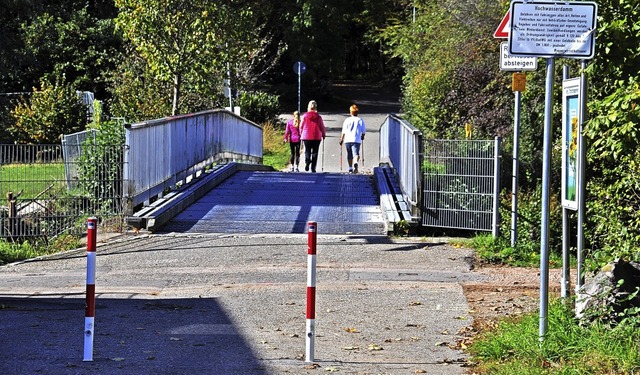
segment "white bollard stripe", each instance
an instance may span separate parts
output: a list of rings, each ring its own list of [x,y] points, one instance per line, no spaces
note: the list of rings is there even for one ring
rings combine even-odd
[[[315,323],[315,319],[306,319],[306,330],[307,334],[306,339],[306,343],[305,362],[314,362],[314,341]]]
[[[308,259],[307,280],[307,286],[311,287],[315,287],[316,285],[316,255],[308,255]]]
[[[85,317],[84,341],[84,356],[83,361],[93,361],[93,348],[94,326],[94,317]]]
[[[94,252],[87,252],[87,270],[86,283],[91,285],[95,285],[96,263],[96,253]]]

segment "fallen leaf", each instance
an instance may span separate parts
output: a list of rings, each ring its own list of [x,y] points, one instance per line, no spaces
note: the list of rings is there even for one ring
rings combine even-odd
[[[349,346],[347,347],[343,347],[343,350],[349,350],[347,351],[355,350],[359,350],[359,347],[355,346]]]
[[[315,363],[311,363],[313,364],[306,365],[305,364],[304,369],[316,369],[320,367],[320,365]]]
[[[419,301],[411,301],[409,304],[409,306],[418,306],[423,304]]]
[[[414,372],[417,374],[422,374],[427,373],[425,370],[419,369]]]
[[[113,358],[110,360],[119,362],[121,361],[123,361],[126,359],[121,357],[115,357],[117,358]]]
[[[434,345],[437,346],[445,346],[449,343],[445,342],[438,342]]]
[[[379,351],[384,349],[380,346],[376,344],[369,344],[368,349],[372,351]]]
[[[325,371],[330,372],[338,372],[339,370],[337,368],[333,367],[329,367],[325,368]]]
[[[359,333],[359,332],[356,328],[352,327],[348,327],[350,328],[344,328],[345,331],[351,333]]]

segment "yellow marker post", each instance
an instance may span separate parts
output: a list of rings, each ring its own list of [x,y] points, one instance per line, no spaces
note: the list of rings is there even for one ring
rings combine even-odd
[[[522,92],[526,91],[526,74],[523,72],[514,72],[512,75],[512,91],[517,92]]]

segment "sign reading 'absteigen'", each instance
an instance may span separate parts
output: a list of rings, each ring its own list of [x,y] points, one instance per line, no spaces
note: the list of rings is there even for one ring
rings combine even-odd
[[[588,59],[594,57],[597,5],[593,2],[561,2],[563,3],[513,0],[510,7],[511,27],[509,38],[509,52],[513,55],[523,55],[543,57],[558,57]]]

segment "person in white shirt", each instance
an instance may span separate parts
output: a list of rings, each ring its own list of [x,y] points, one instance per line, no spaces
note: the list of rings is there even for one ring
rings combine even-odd
[[[342,131],[339,143],[341,147],[344,142],[347,153],[347,159],[349,167],[349,173],[358,173],[358,163],[359,161],[361,144],[365,137],[366,131],[366,127],[364,122],[358,115],[359,110],[356,104],[350,105],[350,117],[346,118],[343,124]]]

